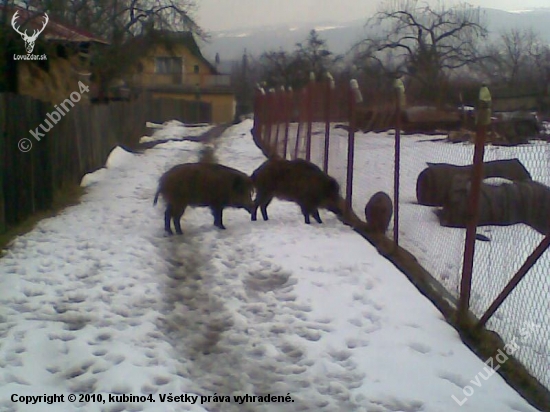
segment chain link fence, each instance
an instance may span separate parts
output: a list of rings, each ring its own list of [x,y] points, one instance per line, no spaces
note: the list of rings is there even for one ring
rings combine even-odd
[[[450,174],[441,176],[434,195],[443,194],[437,205],[421,205],[419,201],[419,178],[425,169],[443,164],[466,166],[473,164],[475,134],[461,130],[462,138],[448,136],[447,132],[426,132],[426,123],[463,125],[469,121],[465,112],[455,118],[442,119],[439,113],[426,110],[420,114],[408,108],[400,117],[405,123],[397,131],[395,105],[390,91],[387,100],[374,99],[364,90],[362,102],[347,84],[339,84],[331,88],[327,82],[312,82],[307,88],[297,91],[282,90],[260,91],[256,94],[254,138],[267,155],[276,154],[287,159],[302,158],[310,160],[326,171],[339,182],[348,203],[359,217],[363,218],[365,206],[371,196],[380,191],[387,193],[395,204],[396,134],[400,135],[399,178],[398,219],[393,218],[386,235],[399,234],[399,244],[411,252],[419,261],[456,299],[460,300],[466,237],[466,224],[450,225],[445,220],[441,202],[449,202],[446,194],[455,184]],[[535,220],[543,221],[536,229],[526,223],[485,225],[475,228],[475,251],[468,310],[480,319],[550,230],[544,230],[544,215],[550,213],[550,196],[533,194],[531,200],[525,204],[525,194],[512,188],[505,199],[488,199],[484,188],[480,194],[480,203],[490,204],[495,209],[520,208],[527,203]],[[550,388],[550,255],[546,249],[526,275],[505,299],[503,303],[489,319],[485,326],[499,334],[506,343],[514,343],[520,348],[514,355],[546,388]],[[522,145],[506,146],[496,140],[492,132],[490,141],[485,145],[484,162],[517,159],[535,182],[550,186],[550,139],[524,140]],[[509,175],[497,166],[499,178],[483,179],[483,185],[514,184],[501,178]],[[485,165],[485,174],[495,170]],[[399,228],[392,228],[394,220],[399,222]],[[471,168],[467,172],[468,179],[472,174]],[[401,129],[407,130],[407,134],[401,135]]]

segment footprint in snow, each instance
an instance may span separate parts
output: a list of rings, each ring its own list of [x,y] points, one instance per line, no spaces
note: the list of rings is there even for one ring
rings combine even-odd
[[[413,350],[419,353],[424,354],[431,352],[431,348],[430,346],[420,342],[413,342],[408,344],[408,346]]]

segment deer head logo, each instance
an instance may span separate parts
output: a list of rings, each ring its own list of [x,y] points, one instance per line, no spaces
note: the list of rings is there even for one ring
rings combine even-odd
[[[45,20],[43,26],[40,30],[34,30],[33,35],[29,36],[26,31],[22,33],[16,25],[16,21],[18,16],[18,12],[17,10],[13,17],[11,22],[13,28],[16,32],[20,34],[25,43],[25,47],[28,54],[31,54],[34,48],[36,40],[38,36],[45,28],[49,20],[48,14],[44,14]]]

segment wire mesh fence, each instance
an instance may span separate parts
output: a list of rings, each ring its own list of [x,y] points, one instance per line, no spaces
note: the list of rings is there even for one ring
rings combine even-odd
[[[396,116],[391,94],[384,100],[369,98],[368,90],[363,92],[364,101],[358,105],[348,84],[340,84],[331,89],[327,82],[312,82],[306,89],[294,91],[278,90],[256,95],[254,138],[267,154],[276,154],[287,159],[301,158],[310,160],[326,171],[339,182],[348,202],[358,216],[362,217],[366,202],[377,192],[384,191],[395,201],[395,180]],[[394,216],[387,233],[390,238],[392,233],[399,234],[399,244],[408,249],[431,274],[456,298],[460,298],[466,235],[465,226],[442,225],[442,205],[420,205],[418,197],[419,178],[424,170],[436,164],[473,165],[474,145],[470,139],[452,140],[444,133],[412,133],[420,123],[409,123],[403,126],[410,132],[401,137],[401,147],[398,166],[399,182],[398,216]],[[469,304],[469,309],[479,320],[550,230],[548,215],[550,208],[550,196],[541,195],[535,190],[530,201],[525,201],[525,194],[515,195],[521,199],[490,200],[482,191],[480,202],[497,209],[528,207],[533,217],[526,220],[536,225],[523,224],[478,226],[476,232],[474,261]],[[546,250],[486,324],[487,328],[498,333],[506,343],[515,343],[520,348],[514,355],[545,387],[550,388],[550,254]],[[533,140],[521,145],[510,147],[488,143],[485,147],[484,162],[518,159],[535,182],[550,186],[550,143],[542,140]],[[454,186],[452,176],[443,176],[437,189],[444,193]],[[508,184],[512,182],[494,179],[483,180],[483,185]],[[392,226],[395,221],[399,222],[395,233]]]

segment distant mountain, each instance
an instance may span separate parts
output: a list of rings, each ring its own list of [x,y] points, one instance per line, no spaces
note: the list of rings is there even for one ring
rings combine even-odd
[[[322,39],[326,40],[329,48],[334,54],[342,54],[349,50],[353,44],[365,38],[366,33],[364,25],[367,19],[335,24],[328,22],[322,22],[309,24],[276,26],[215,32],[211,33],[211,42],[200,45],[206,57],[211,59],[217,52],[223,60],[227,59],[232,60],[241,58],[244,50],[253,55],[259,55],[266,51],[273,50],[294,50],[296,43],[305,41],[309,33],[313,29],[317,30]]]
[[[240,60],[245,49],[251,54],[258,56],[265,51],[282,49],[289,51],[294,49],[296,43],[304,41],[312,29],[317,29],[322,39],[326,39],[329,49],[336,54],[342,54],[346,52],[357,42],[367,37],[366,18],[344,23],[321,22],[297,25],[288,25],[269,27],[260,27],[213,32],[210,43],[203,43],[201,47],[205,55],[209,60],[213,61],[215,54],[219,52],[222,62]],[[503,30],[515,27],[521,29],[531,28],[536,32],[546,41],[550,43],[550,8],[540,8],[516,12],[510,12],[493,9],[482,9],[485,13],[491,35],[495,36]]]

